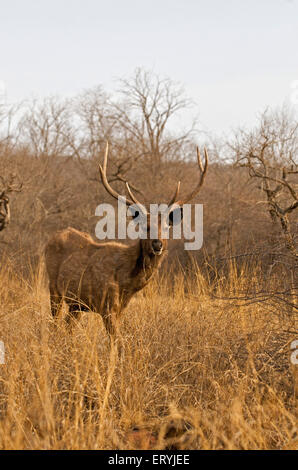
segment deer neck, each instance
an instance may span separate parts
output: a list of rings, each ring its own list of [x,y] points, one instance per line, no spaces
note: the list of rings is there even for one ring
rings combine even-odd
[[[163,258],[163,254],[159,256],[146,252],[140,239],[137,244],[132,247],[134,255],[134,261],[133,266],[131,272],[131,277],[135,285],[140,285],[141,289],[150,279],[154,273],[159,267]]]

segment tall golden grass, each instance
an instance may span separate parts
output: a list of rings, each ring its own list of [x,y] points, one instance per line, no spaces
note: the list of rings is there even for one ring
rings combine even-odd
[[[55,324],[50,315],[47,285],[42,266],[25,280],[7,263],[0,272],[0,339],[5,345],[5,364],[0,366],[0,449],[133,449],[137,448],[224,449],[294,449],[297,445],[297,422],[294,379],[294,367],[290,362],[290,344],[294,337],[295,326],[293,316],[280,315],[270,310],[266,303],[251,303],[244,305],[226,298],[232,295],[236,297],[248,283],[257,282],[257,274],[246,268],[239,272],[231,266],[227,276],[221,279],[216,289],[197,271],[192,279],[179,272],[161,276],[136,296],[123,316],[121,327],[122,355],[111,349],[100,316],[86,311],[70,332],[61,319]]]

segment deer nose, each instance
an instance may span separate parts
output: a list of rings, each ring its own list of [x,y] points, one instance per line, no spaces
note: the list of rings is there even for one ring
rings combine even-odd
[[[163,246],[162,241],[161,241],[157,239],[158,240],[153,240],[152,243],[152,247],[155,252],[160,252],[162,250]]]

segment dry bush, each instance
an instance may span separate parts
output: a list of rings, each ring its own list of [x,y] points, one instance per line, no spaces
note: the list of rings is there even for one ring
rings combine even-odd
[[[222,299],[232,294],[238,295],[246,284],[257,278],[258,272],[252,272],[244,267],[239,277],[232,264],[227,278],[221,280],[215,292],[198,270],[194,281],[187,280],[182,272],[173,273],[153,283],[135,297],[124,316],[121,329],[123,349],[120,358],[109,345],[100,317],[87,311],[71,332],[67,330],[62,319],[56,326],[50,317],[48,295],[42,268],[33,271],[29,282],[21,277],[9,266],[1,272],[0,293],[1,301],[0,322],[1,340],[5,343],[6,363],[0,367],[0,449],[116,449],[139,448],[236,449],[293,449],[297,444],[297,420],[295,404],[294,378],[289,356],[289,345],[297,333],[294,317],[272,312],[266,302],[242,305]]]

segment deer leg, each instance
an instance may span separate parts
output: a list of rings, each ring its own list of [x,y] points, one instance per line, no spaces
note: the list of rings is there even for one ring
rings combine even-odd
[[[117,355],[118,358],[123,358],[123,343],[121,335],[119,333],[119,328],[117,318],[118,311],[113,310],[115,311],[105,312],[102,316],[102,318],[106,329],[108,333],[110,347],[115,348]]]
[[[119,298],[117,290],[115,287],[110,287],[107,291],[104,300],[102,311],[102,317],[105,327],[110,338],[113,342],[117,339],[118,335],[118,324],[117,319],[119,308]]]
[[[57,317],[61,308],[63,300],[61,296],[55,292],[51,291],[50,292],[50,302],[51,312],[54,319]]]
[[[68,305],[69,309],[69,311],[66,317],[66,321],[69,326],[72,326],[74,320],[79,320],[81,315],[81,309],[79,304],[77,303],[72,303]]]
[[[110,337],[116,337],[116,332],[117,330],[116,325],[116,321],[112,312],[104,312],[102,316],[103,321],[106,329]]]

